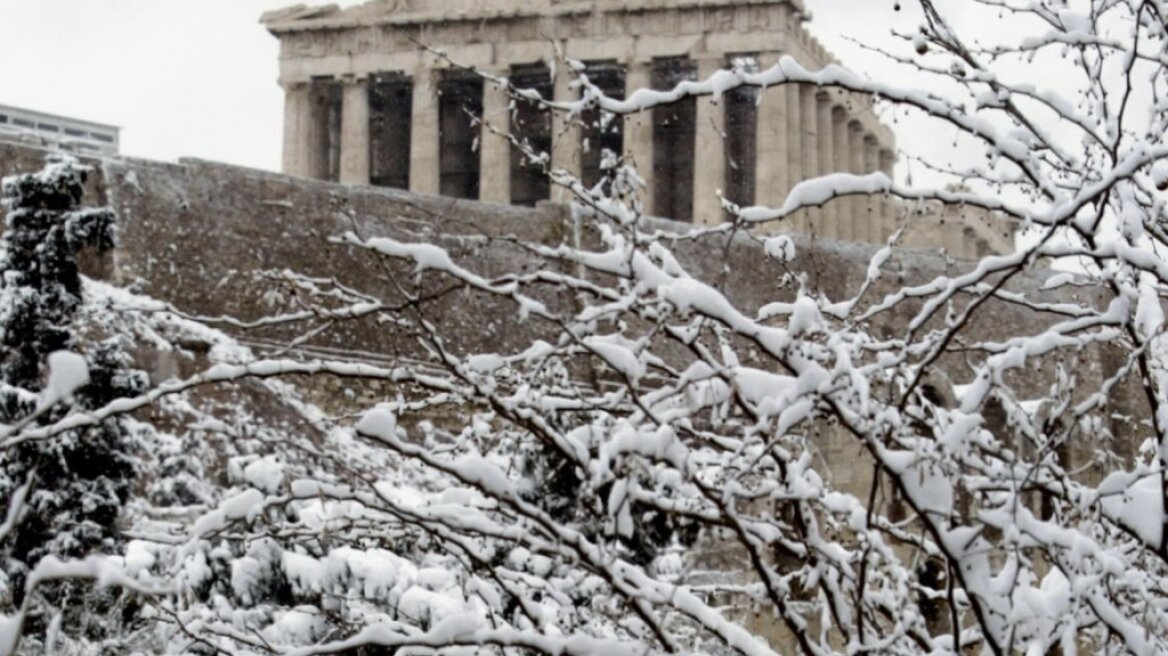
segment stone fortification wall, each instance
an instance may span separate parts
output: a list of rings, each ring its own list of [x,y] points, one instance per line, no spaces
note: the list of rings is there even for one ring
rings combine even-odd
[[[586,223],[561,206],[547,205],[532,209],[463,201],[378,188],[355,188],[195,160],[171,164],[124,159],[96,161],[88,203],[109,203],[119,214],[120,241],[113,258],[86,262],[86,272],[130,286],[192,314],[253,319],[293,307],[288,295],[273,294],[280,284],[254,279],[255,272],[290,270],[337,281],[387,299],[397,298],[396,283],[411,289],[413,276],[407,268],[328,241],[328,237],[353,229],[365,236],[388,235],[401,240],[437,242],[451,250],[457,259],[488,277],[540,264],[513,241],[558,244],[576,239],[593,240]],[[786,273],[805,275],[807,284],[837,299],[856,292],[863,280],[874,246],[797,238],[798,255],[787,267],[766,258],[755,241],[740,235],[732,239],[712,237],[678,246],[678,258],[694,275],[708,281],[722,280],[729,298],[748,314],[768,302],[792,299],[794,290],[780,283]],[[446,327],[452,349],[463,351],[493,351],[520,348],[544,327],[533,321],[517,323],[515,308],[459,292],[427,307],[428,317]],[[419,355],[410,335],[388,324],[349,321],[312,339],[308,353],[380,362]],[[863,495],[876,472],[856,441],[827,426],[815,427],[823,474],[841,489]],[[923,282],[973,265],[908,248],[897,251],[869,299],[878,298],[904,284]],[[357,386],[337,378],[321,377],[299,383],[309,398],[334,411],[363,406],[399,392],[383,383]],[[1049,318],[992,300],[966,330],[981,339],[999,339],[1042,330]],[[1083,350],[1075,361],[1062,364],[1089,387],[1123,363],[1119,350],[1098,347]],[[703,569],[732,576],[745,560],[741,552],[717,541],[703,542],[691,556]],[[48,152],[23,145],[0,143],[0,175],[39,169]],[[738,604],[749,626],[785,653],[790,650],[790,636],[754,604]],[[203,403],[238,404],[245,397],[257,413],[296,426],[296,417],[282,417],[280,407],[255,390],[219,400],[211,390]],[[1133,435],[1122,415],[1144,415],[1130,388],[1114,393],[1112,434]],[[301,327],[234,332],[252,345],[275,344],[299,335]],[[874,328],[882,336],[899,335],[914,305],[904,303]],[[1012,280],[1007,288],[1051,299],[1053,294],[1037,294],[1044,280],[1043,272],[1029,272]],[[1029,368],[1022,383],[1040,397],[1053,372]],[[956,358],[943,364],[953,382],[968,382],[969,372]],[[1095,453],[1074,453],[1075,462],[1085,464]],[[549,292],[548,303],[573,302]],[[682,230],[686,225],[661,222],[661,226]],[[193,373],[180,364],[169,373]],[[435,421],[460,421],[459,417],[435,417]]]
[[[581,235],[586,242],[594,239],[586,221],[581,224],[563,206],[547,205],[532,209],[457,200],[378,188],[356,188],[194,160],[171,164],[121,158],[101,161],[91,185],[96,200],[110,203],[120,216],[120,244],[112,258],[86,263],[88,271],[173,304],[185,313],[213,317],[227,314],[247,320],[297,308],[295,295],[279,281],[278,271],[289,270],[338,282],[386,299],[397,299],[396,284],[412,290],[416,278],[409,268],[327,240],[351,229],[364,236],[388,235],[400,240],[435,242],[451,250],[458,261],[489,277],[541,265],[515,242],[559,244]],[[856,292],[866,275],[867,262],[876,247],[851,243],[795,239],[799,255],[786,267],[765,257],[757,243],[744,236],[713,237],[677,246],[677,255],[695,276],[708,281],[724,280],[726,295],[748,314],[767,303],[794,298],[793,287],[780,285],[785,273],[800,272],[810,286],[837,300]],[[458,352],[519,349],[548,327],[535,321],[519,322],[515,307],[459,291],[426,305],[427,316],[447,328],[451,347]],[[309,341],[310,352],[377,361],[422,356],[413,336],[390,324],[356,320],[339,324]],[[923,251],[904,248],[896,252],[869,298],[876,299],[904,284],[923,282],[973,265]],[[1049,318],[1012,305],[990,301],[966,331],[980,339],[997,340],[1042,330]],[[1063,364],[1088,385],[1117,370],[1121,354],[1101,347],[1082,351],[1077,361]],[[47,152],[21,145],[0,143],[0,174],[38,169]],[[301,335],[306,325],[234,332],[253,344],[276,344]],[[1125,434],[1123,414],[1142,415],[1136,396],[1122,390],[1114,396],[1115,434]],[[905,303],[874,328],[885,337],[900,334],[914,305]],[[1051,293],[1038,294],[1044,277],[1040,271],[1013,278],[1008,287],[1050,299]],[[1050,381],[1052,371],[1029,367],[1023,381],[1040,398]],[[824,451],[837,453],[840,463],[855,461],[856,446],[831,440]],[[944,364],[953,383],[968,383],[972,374],[957,358]],[[574,301],[550,290],[545,301],[562,307]],[[339,389],[338,381],[322,382],[324,395]],[[275,279],[257,280],[260,271],[276,272]],[[850,474],[863,483],[861,467]],[[682,229],[685,225],[662,222],[663,226]]]

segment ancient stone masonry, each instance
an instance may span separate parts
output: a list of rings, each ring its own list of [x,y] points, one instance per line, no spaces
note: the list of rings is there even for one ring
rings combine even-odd
[[[208,317],[228,315],[248,321],[302,307],[270,277],[257,282],[256,272],[292,270],[316,279],[329,279],[392,304],[401,299],[398,283],[414,277],[413,263],[378,260],[362,250],[327,239],[353,229],[364,236],[434,243],[446,249],[455,261],[485,276],[499,276],[548,264],[515,242],[553,246],[577,240],[585,247],[595,247],[600,239],[584,214],[548,202],[532,208],[483,203],[372,186],[355,187],[195,160],[169,164],[136,159],[89,160],[95,167],[86,195],[95,204],[108,204],[118,215],[119,245],[111,254],[83,258],[83,272],[169,303],[187,314]],[[765,256],[761,246],[747,235],[709,235],[676,244],[677,260],[700,281],[724,277],[724,294],[747,315],[755,315],[766,303],[795,301],[795,286],[779,284],[790,271],[803,272],[808,288],[835,300],[849,297],[868,282],[865,264],[878,249],[875,245],[795,237],[795,259],[784,263]],[[455,353],[520,352],[548,333],[537,321],[516,321],[514,308],[485,295],[439,295],[425,307],[429,319],[443,326],[446,345]],[[392,366],[404,362],[416,367],[426,356],[408,329],[371,317],[339,322],[295,347],[295,355]],[[857,495],[867,494],[876,469],[854,438],[826,424],[815,428],[812,439],[821,457],[822,471],[838,489]],[[1015,336],[1039,334],[1061,317],[992,297],[960,333],[999,344]],[[896,248],[869,292],[870,298],[881,298],[901,288],[956,274],[974,265],[912,248]],[[392,384],[321,376],[289,380],[328,412],[349,413],[397,394]],[[1129,375],[1109,394],[1110,423],[1094,427],[1116,452],[1132,458],[1136,447],[1119,440],[1147,417],[1137,375]],[[1102,309],[1110,302],[1103,289],[1083,287],[1047,288],[1049,271],[1032,269],[1011,277],[1004,288],[1039,303],[1075,302]],[[1101,342],[1087,345],[1059,366],[1073,371],[1085,389],[1093,389],[1126,365],[1122,346]],[[290,342],[304,337],[303,326],[274,325],[230,332],[257,352],[284,354]],[[707,540],[692,555],[705,571],[694,578],[736,571],[746,557],[722,543]],[[0,176],[40,169],[50,152],[0,140]],[[938,376],[926,384],[951,402],[952,386],[973,380],[966,357],[957,351],[938,360]],[[741,603],[734,612],[751,613],[750,629],[768,638],[782,654],[794,652],[765,605]],[[1012,382],[1031,399],[1042,399],[1059,373],[1051,362],[1014,372]],[[901,303],[871,321],[872,335],[897,336],[917,312],[912,303]],[[195,364],[166,352],[151,355],[154,381],[196,373]],[[1095,452],[1078,450],[1062,457],[1089,478],[1105,473]],[[573,294],[550,290],[545,300],[553,309],[574,303]],[[650,217],[648,227],[680,231],[683,225]],[[209,346],[193,343],[183,347],[198,352]],[[987,413],[990,424],[1007,421]]]
[[[399,281],[413,278],[412,264],[381,262],[362,251],[327,239],[353,229],[365,236],[437,243],[480,274],[495,277],[546,263],[512,241],[555,246],[573,238],[594,245],[599,238],[582,217],[564,206],[545,203],[532,209],[415,194],[391,188],[354,187],[194,160],[170,164],[133,159],[111,159],[99,162],[86,191],[94,204],[109,204],[119,217],[118,249],[103,257],[84,257],[84,273],[122,284],[197,316],[228,315],[251,321],[295,306],[273,305],[273,281],[257,283],[254,272],[293,270],[314,278],[328,279],[394,301],[387,265]],[[794,288],[776,285],[788,271],[805,272],[807,286],[834,299],[846,298],[866,283],[866,264],[877,246],[795,236],[796,258],[782,264],[763,256],[759,244],[742,234],[727,241],[716,234],[676,245],[678,260],[698,279],[711,280],[725,275],[725,294],[749,315],[771,301],[794,301]],[[521,351],[542,334],[536,322],[516,322],[514,308],[483,296],[454,295],[435,300],[428,308],[431,319],[445,326],[448,346],[458,353]],[[308,355],[386,363],[425,358],[409,331],[370,317],[336,325],[299,347]],[[878,298],[910,285],[957,273],[973,263],[954,262],[927,251],[898,247],[869,295]],[[965,330],[981,339],[1001,342],[1021,334],[1037,334],[1059,318],[1012,303],[991,299]],[[821,446],[837,483],[847,490],[865,490],[873,471],[850,440],[830,432]],[[1073,301],[1105,307],[1106,296],[1094,289],[1044,291],[1046,271],[1033,270],[1012,278],[1007,288],[1040,302]],[[1124,365],[1122,352],[1107,343],[1084,348],[1076,361],[1066,363],[1089,389]],[[0,140],[0,176],[40,169],[49,152]],[[1112,394],[1113,436],[1132,433],[1128,422],[1142,414],[1138,390],[1125,385]],[[302,336],[302,325],[255,328],[236,335],[261,351],[277,349]],[[905,303],[873,324],[874,335],[894,335],[912,318],[915,308]],[[1055,373],[1048,367],[1018,371],[1018,384],[1040,399]],[[327,405],[345,401],[340,380],[303,381],[319,388],[311,395]],[[968,364],[956,353],[939,361],[951,383],[970,382]],[[384,389],[352,389],[363,401],[375,401]],[[678,230],[682,225],[649,218],[649,226]],[[568,297],[548,296],[549,305],[572,302]]]
[[[517,155],[505,139],[470,123],[473,115],[551,155],[551,165],[578,175],[590,186],[601,180],[605,151],[628,156],[648,185],[642,197],[648,214],[707,224],[723,220],[719,191],[733,203],[780,205],[793,185],[814,176],[837,171],[891,173],[897,157],[892,133],[873,113],[871,99],[801,84],[732,94],[720,100],[694,99],[619,120],[595,111],[585,114],[583,129],[558,116],[548,124],[493,84],[473,84],[420,45],[443,51],[451,61],[502,76],[561,101],[574,96],[570,72],[547,66],[559,54],[585,63],[588,79],[616,98],[636,88],[670,88],[681,80],[707,77],[722,67],[769,67],[785,54],[814,69],[835,61],[801,26],[806,17],[801,0],[374,0],[352,8],[298,6],[266,13],[260,20],[281,42],[280,81],[286,93],[283,171],[288,174],[360,185],[396,186],[416,192],[522,205],[565,198]],[[789,224],[794,233],[873,243],[886,241],[910,210],[889,200],[849,198],[804,213]],[[980,217],[930,217],[905,236],[912,246],[943,247],[957,258],[1012,250],[1013,231]]]

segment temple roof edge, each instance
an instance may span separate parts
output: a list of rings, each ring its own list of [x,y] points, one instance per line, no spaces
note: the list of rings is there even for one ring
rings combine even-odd
[[[528,0],[520,2],[516,0],[373,0],[342,9],[336,4],[313,6],[298,4],[264,13],[259,20],[273,35],[319,29],[343,29],[378,25],[411,24],[457,20],[503,19],[512,17],[561,15],[584,13],[598,9],[602,11],[635,12],[702,7],[759,6],[785,5],[791,7],[796,14],[807,17],[803,0]]]

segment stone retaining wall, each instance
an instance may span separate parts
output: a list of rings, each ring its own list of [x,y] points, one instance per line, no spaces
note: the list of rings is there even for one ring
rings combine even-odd
[[[351,229],[364,236],[388,235],[401,240],[435,242],[449,249],[457,259],[487,277],[542,265],[516,243],[560,244],[580,234],[587,243],[595,239],[586,224],[579,226],[565,207],[552,205],[531,209],[456,200],[378,188],[344,186],[196,160],[170,164],[132,159],[102,160],[91,183],[95,199],[111,204],[120,217],[120,244],[113,257],[86,261],[87,272],[131,287],[195,315],[252,319],[298,307],[292,294],[277,282],[256,279],[256,272],[292,270],[315,277],[328,278],[388,300],[401,299],[394,286],[414,290],[414,274],[409,268],[327,240]],[[798,257],[787,267],[763,256],[760,246],[746,235],[733,238],[711,237],[677,245],[678,258],[695,276],[708,281],[723,281],[726,294],[747,315],[769,302],[794,298],[793,287],[779,284],[786,273],[799,272],[810,286],[838,300],[860,288],[874,246],[796,238]],[[458,291],[426,306],[427,317],[447,327],[450,347],[457,352],[518,350],[549,327],[534,320],[519,322],[514,306]],[[342,323],[310,340],[313,347],[379,360],[423,356],[412,336],[395,326],[370,320]],[[896,252],[869,298],[878,298],[906,283],[923,282],[972,264],[944,259],[933,252],[905,249]],[[988,302],[965,332],[990,341],[1041,331],[1051,318],[1006,303]],[[1063,365],[1088,386],[1114,371],[1122,361],[1118,349],[1088,348]],[[24,145],[0,143],[0,174],[37,169],[47,153]],[[822,450],[843,468],[836,474],[863,486],[871,471],[844,471],[856,465],[856,445],[829,439]],[[1130,388],[1114,393],[1113,434],[1132,434],[1123,415],[1140,416],[1146,413]],[[255,342],[281,342],[300,335],[306,325],[247,331],[242,337]],[[885,336],[899,335],[916,304],[905,303],[883,319],[874,329]],[[1053,373],[1047,368],[1029,368],[1018,375],[1036,398],[1043,396]],[[1043,273],[1029,272],[1012,280],[1008,288],[1054,299],[1050,293],[1039,294]],[[943,363],[952,381],[962,384],[972,378],[966,366],[955,357]],[[321,381],[320,401],[337,396],[337,381]],[[549,289],[546,301],[556,307],[574,301]],[[354,392],[365,401],[388,392],[373,389]],[[687,226],[662,222],[662,226],[682,229]],[[1069,296],[1095,293],[1082,289]]]

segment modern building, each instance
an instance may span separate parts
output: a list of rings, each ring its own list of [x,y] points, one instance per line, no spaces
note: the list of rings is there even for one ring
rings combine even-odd
[[[583,63],[589,79],[611,96],[621,97],[637,88],[671,89],[681,80],[703,78],[727,66],[768,67],[787,54],[812,69],[834,62],[830,54],[805,31],[802,0],[375,0],[352,8],[296,6],[263,14],[260,22],[281,41],[280,82],[286,93],[283,163],[285,173],[352,184],[373,184],[483,201],[529,205],[562,196],[504,137],[484,129],[469,118],[480,117],[497,132],[510,133],[551,154],[551,165],[577,174],[590,186],[602,178],[604,151],[627,155],[647,184],[643,200],[648,214],[701,223],[719,223],[724,217],[718,194],[740,205],[780,205],[793,185],[815,175],[838,171],[891,173],[896,157],[893,134],[874,114],[871,98],[808,85],[782,85],[765,91],[739,89],[720,99],[690,99],[618,120],[595,111],[583,115],[583,125],[548,115],[523,102],[513,103],[504,89],[448,62],[510,78],[514,83],[562,101],[577,94],[572,73],[550,64],[558,53]],[[791,220],[792,231],[843,240],[881,243],[894,231],[906,209],[886,199],[846,198]],[[962,258],[1012,249],[1012,233],[953,224],[947,240],[932,228],[913,231],[914,245],[945,246]]]
[[[110,156],[119,154],[120,136],[120,127],[0,104],[0,138],[7,137],[56,146],[83,154],[94,154]]]

